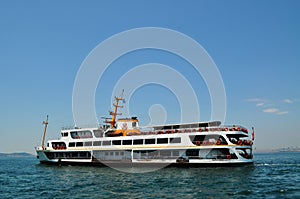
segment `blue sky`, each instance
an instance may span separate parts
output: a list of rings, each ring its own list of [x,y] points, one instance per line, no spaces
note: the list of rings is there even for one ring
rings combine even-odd
[[[43,129],[42,122],[47,114],[51,115],[47,138],[58,138],[61,127],[73,125],[72,106],[72,94],[74,81],[81,64],[86,57],[98,44],[114,34],[134,28],[147,27],[160,27],[172,29],[188,35],[203,46],[215,62],[222,76],[227,96],[226,124],[242,124],[248,128],[255,127],[256,137],[256,150],[264,150],[299,145],[300,136],[298,123],[300,116],[300,93],[299,89],[300,59],[300,5],[298,1],[173,1],[34,1],[0,1],[0,87],[1,91],[0,106],[0,152],[26,151],[34,154],[34,146],[40,144]],[[140,64],[155,62],[169,65],[185,76],[194,88],[200,103],[201,120],[210,120],[210,97],[204,82],[185,61],[171,54],[157,50],[145,50],[130,53],[117,59],[106,72],[105,78],[99,83],[96,95],[96,111],[99,116],[106,115],[111,106],[110,97],[114,84],[123,73]],[[172,94],[167,89],[154,85],[148,85],[138,90],[129,103],[133,114],[137,115],[145,126],[149,121],[148,110],[151,104],[162,104],[169,113],[166,121],[171,123],[179,121],[178,103]]]

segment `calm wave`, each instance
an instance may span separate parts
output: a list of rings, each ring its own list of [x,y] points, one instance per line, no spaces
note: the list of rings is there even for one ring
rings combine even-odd
[[[255,164],[250,166],[223,168],[165,168],[154,172],[146,173],[124,173],[107,167],[53,166],[40,165],[36,158],[0,158],[0,198],[66,198],[158,198],[226,198],[300,198],[300,153],[275,153],[273,154],[255,154]]]

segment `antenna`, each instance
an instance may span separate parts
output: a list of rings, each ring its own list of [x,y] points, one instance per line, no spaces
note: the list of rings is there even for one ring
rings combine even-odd
[[[44,144],[44,142],[46,134],[48,123],[48,114],[46,117],[46,121],[43,121],[43,123],[45,126],[44,127],[44,131],[42,141],[42,149],[44,150],[45,149]]]
[[[121,115],[121,113],[117,113],[117,109],[119,108],[123,108],[123,106],[119,106],[119,101],[121,100],[125,100],[123,99],[124,93],[124,89],[123,89],[120,97],[115,97],[115,104],[113,104],[114,108],[114,111],[110,111],[110,114],[112,117],[110,121],[105,120],[107,121],[104,122],[109,123],[110,123],[111,127],[115,127],[116,120],[116,116],[119,115]]]

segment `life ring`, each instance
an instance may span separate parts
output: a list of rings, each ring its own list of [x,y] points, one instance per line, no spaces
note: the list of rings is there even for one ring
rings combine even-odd
[[[196,145],[199,146],[200,146],[200,141],[196,141]]]
[[[218,145],[222,144],[220,143],[222,142],[218,139],[216,143]]]
[[[202,145],[206,145],[207,143],[208,142],[204,141],[203,140]]]
[[[226,156],[227,159],[231,159],[231,155],[229,154],[227,155]]]
[[[240,139],[238,142],[238,145],[242,145],[243,143]]]

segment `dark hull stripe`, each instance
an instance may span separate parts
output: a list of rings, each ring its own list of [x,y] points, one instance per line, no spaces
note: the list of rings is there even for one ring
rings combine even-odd
[[[90,162],[69,162],[63,161],[57,162],[41,161],[42,164],[52,165],[63,166],[67,166],[71,165],[76,166],[102,166],[100,167],[110,166],[115,168],[138,167],[149,167],[153,168],[158,167],[156,168],[167,167],[233,167],[245,165],[253,165],[253,162],[249,162],[229,163],[189,163],[185,162],[171,163],[142,163],[122,162],[117,162],[119,161],[114,162],[112,161],[103,163],[98,161]]]

